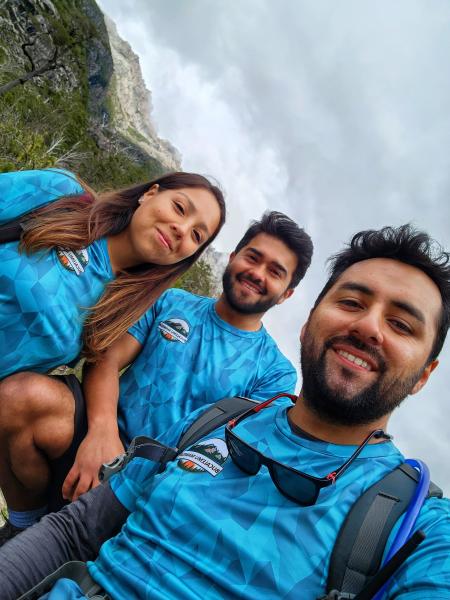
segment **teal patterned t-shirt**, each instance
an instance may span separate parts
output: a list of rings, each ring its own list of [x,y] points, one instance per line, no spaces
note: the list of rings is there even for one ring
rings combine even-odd
[[[0,379],[14,372],[28,370],[45,372],[59,365],[68,363],[77,357],[81,349],[81,334],[87,309],[96,303],[102,294],[106,285],[113,277],[105,239],[100,239],[84,249],[73,252],[61,248],[45,252],[37,252],[30,255],[18,252],[18,242],[0,243]],[[56,169],[14,172],[0,175],[0,224],[7,223],[36,208],[54,201],[63,196],[81,194],[83,190],[76,178],[68,171]]]
[[[315,506],[301,507],[282,496],[274,485],[265,466],[254,476],[248,476],[235,466],[228,454],[222,426],[194,444],[161,474],[154,476],[155,464],[138,457],[110,481],[112,488],[121,503],[132,512],[120,534],[105,543],[96,562],[89,565],[91,575],[117,600],[137,598],[167,599],[250,600],[258,599],[315,600],[325,594],[330,555],[340,528],[352,504],[370,486],[403,461],[402,455],[390,441],[369,445],[335,484],[322,490]],[[384,599],[409,600],[442,600],[450,598],[450,502],[434,498],[426,501],[415,528],[425,530],[426,539],[397,572]],[[288,402],[283,400],[238,424],[235,431],[238,435],[263,453],[297,469],[321,477],[337,469],[355,450],[355,446],[343,446],[301,438],[292,432],[287,419]],[[186,425],[194,419],[194,414],[183,424],[177,424],[161,439],[173,447]],[[396,532],[394,527],[388,546]]]
[[[202,406],[227,396],[239,395],[261,400],[269,398],[279,392],[293,392],[296,384],[296,373],[294,367],[280,351],[272,338],[262,326],[257,332],[242,331],[223,321],[216,313],[214,299],[197,296],[182,290],[172,289],[164,293],[157,301],[129,331],[143,346],[140,354],[120,379],[119,422],[121,436],[127,444],[138,434],[154,437],[191,412]]]

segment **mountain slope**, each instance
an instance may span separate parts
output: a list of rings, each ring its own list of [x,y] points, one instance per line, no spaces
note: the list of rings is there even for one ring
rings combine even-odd
[[[168,142],[159,139],[148,116],[150,108],[149,97],[142,80],[138,60],[127,44],[120,39],[110,23],[108,32],[103,14],[93,0],[18,0],[0,4],[0,171],[55,166],[71,168],[96,189],[115,187],[149,179],[164,172],[180,168],[180,157]],[[26,83],[17,84],[5,93],[1,93],[3,85],[27,79]],[[130,91],[127,98],[120,96],[127,87]]]

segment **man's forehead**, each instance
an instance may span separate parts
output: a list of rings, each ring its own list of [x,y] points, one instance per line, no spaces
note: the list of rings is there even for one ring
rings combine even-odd
[[[414,266],[392,258],[372,258],[354,263],[341,273],[333,286],[334,287],[348,280],[352,280],[356,278],[366,281],[372,282],[373,286],[382,283],[388,284],[393,293],[399,289],[403,289],[403,285],[413,278],[421,281],[435,288],[439,294],[439,290],[432,280],[420,269]]]
[[[375,258],[358,262],[352,265],[341,274],[326,295],[341,289],[353,288],[368,296],[381,295],[386,299],[397,304],[406,301],[419,310],[433,317],[438,317],[442,307],[442,300],[440,292],[437,286],[430,277],[419,268],[394,259],[386,258]]]
[[[284,241],[277,237],[264,233],[259,233],[246,244],[239,252],[253,251],[267,259],[267,260],[280,265],[286,270],[292,271],[295,270],[297,263],[297,257]]]
[[[245,246],[243,246],[242,250],[253,247],[260,249],[269,251],[274,241],[281,244],[288,249],[287,245],[279,238],[275,236],[262,232],[260,232],[250,239]]]

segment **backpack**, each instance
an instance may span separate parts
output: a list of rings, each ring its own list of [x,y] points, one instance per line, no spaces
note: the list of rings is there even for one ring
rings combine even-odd
[[[400,516],[404,514],[413,500],[419,479],[418,471],[405,462],[400,465],[366,490],[352,506],[339,532],[331,555],[327,583],[327,595],[317,600],[370,600],[381,587],[424,538],[424,534],[418,531],[411,538],[388,563],[380,569],[383,554],[390,532]],[[239,416],[260,402],[248,398],[238,396],[224,398],[213,404],[183,432],[176,447],[172,448],[145,436],[140,436],[133,439],[126,453],[100,468],[99,480],[105,481],[135,457],[145,458],[161,464],[158,473],[163,471],[167,463],[176,459],[186,448],[218,427]],[[442,497],[442,490],[431,482],[427,497]]]
[[[19,240],[23,231],[22,225],[19,220],[14,220],[12,221],[0,226],[0,244],[3,243]]]

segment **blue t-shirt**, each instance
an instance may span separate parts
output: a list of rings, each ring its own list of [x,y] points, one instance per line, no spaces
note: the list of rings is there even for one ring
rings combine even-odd
[[[100,239],[84,249],[76,251],[70,251],[60,248],[45,252],[36,252],[30,255],[18,252],[18,242],[0,243],[0,379],[17,371],[30,370],[43,372],[76,359],[81,349],[81,334],[87,309],[95,304],[103,293],[106,284],[113,279],[106,239]],[[15,172],[0,175],[0,223],[5,223],[63,196],[82,193],[83,189],[73,175],[68,171],[54,169],[48,170]]]
[[[314,600],[325,593],[330,554],[341,526],[352,504],[370,486],[403,461],[403,457],[391,442],[369,445],[334,485],[322,490],[315,506],[301,507],[280,495],[264,466],[256,476],[247,476],[229,458],[222,426],[187,450],[161,474],[154,476],[155,464],[140,458],[135,459],[119,474],[112,478],[111,486],[119,501],[132,512],[121,532],[103,545],[98,559],[89,565],[90,574],[117,600],[151,598],[169,600],[269,599]],[[400,600],[448,599],[450,595],[450,502],[433,498],[426,500],[415,528],[425,530],[426,539],[397,572],[385,598]],[[266,455],[320,478],[337,469],[356,448],[301,438],[292,432],[287,419],[288,402],[283,400],[246,420],[236,427],[237,434]],[[163,438],[166,443],[175,445],[183,428],[194,419],[194,414],[182,424],[177,424]],[[388,546],[396,532],[394,527]]]
[[[263,326],[258,332],[242,331],[223,321],[215,312],[215,300],[197,296],[182,290],[172,289],[164,293],[160,298],[129,331],[143,346],[137,358],[120,379],[119,424],[122,438],[128,443],[138,434],[154,437],[191,412],[202,406],[224,397],[238,395],[259,399],[267,399],[279,392],[294,392],[297,374],[291,363],[282,355],[274,341]]]

